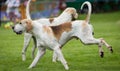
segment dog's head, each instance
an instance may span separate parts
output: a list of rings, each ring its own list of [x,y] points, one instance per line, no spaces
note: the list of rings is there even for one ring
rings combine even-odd
[[[75,8],[69,7],[70,8],[66,8],[65,11],[66,12],[70,14],[72,18],[72,21],[78,18],[78,14]]]
[[[27,19],[23,19],[25,20],[22,20],[18,23],[16,24],[12,27],[13,31],[17,34],[22,34],[23,32],[27,32],[31,31],[32,27],[32,21]]]

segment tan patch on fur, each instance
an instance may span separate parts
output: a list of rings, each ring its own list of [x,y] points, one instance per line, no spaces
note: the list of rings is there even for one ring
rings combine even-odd
[[[43,26],[44,33],[45,31],[48,35],[53,36],[53,33],[50,27],[48,26]]]
[[[50,26],[52,30],[54,35],[57,39],[58,40],[59,40],[63,32],[67,32],[71,31],[72,27],[72,24],[69,22],[65,23],[64,23],[60,25],[56,26]]]
[[[32,26],[32,21],[30,20],[25,20],[27,32],[31,31],[33,27]]]
[[[52,23],[54,20],[54,18],[49,18],[50,23]]]
[[[88,22],[84,21],[83,22],[82,27],[84,28],[87,24],[86,23]]]
[[[82,31],[87,33],[89,32],[85,30],[88,28],[88,23],[85,21],[83,21],[82,26]]]

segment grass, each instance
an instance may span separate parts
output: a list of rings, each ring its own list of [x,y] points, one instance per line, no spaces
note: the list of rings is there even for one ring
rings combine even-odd
[[[96,14],[92,14],[91,17],[91,22],[94,28],[95,34],[94,36],[97,38],[102,37],[111,45],[113,46],[114,53],[112,54],[109,52],[107,48],[103,46],[105,56],[103,57],[105,58],[100,58],[98,51],[98,47],[95,45],[84,45],[78,40],[73,39],[66,44],[63,48],[62,51],[66,60],[67,60],[68,64],[70,68],[69,71],[119,71],[120,69],[120,31],[120,12],[114,12],[112,13]],[[47,50],[47,51],[44,57],[40,60],[35,68],[29,70],[28,67],[31,63],[33,59],[31,57],[31,53],[32,41],[27,51],[27,59],[26,61],[22,61],[21,55],[21,51],[23,46],[23,35],[16,35],[12,30],[4,29],[2,24],[2,26],[0,28],[0,71],[66,71],[63,66],[60,62],[54,63],[52,61],[52,51]],[[79,15],[80,19],[84,19],[86,17],[83,15]]]

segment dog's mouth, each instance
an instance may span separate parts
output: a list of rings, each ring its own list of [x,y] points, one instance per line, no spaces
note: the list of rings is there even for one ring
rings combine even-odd
[[[18,31],[20,32],[14,32],[18,35],[22,34],[22,31]]]

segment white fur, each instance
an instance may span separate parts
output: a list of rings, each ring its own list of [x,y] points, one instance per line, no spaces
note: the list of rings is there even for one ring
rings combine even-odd
[[[78,15],[75,9],[70,7],[71,8],[66,8],[61,15],[53,19],[55,20],[51,23],[50,23],[49,19],[43,18],[42,18],[35,21],[45,25],[58,25],[65,22],[70,22],[72,20],[72,15],[75,15],[73,17],[76,18],[78,17]],[[22,51],[22,60],[25,61],[26,59],[26,51],[28,46],[30,42],[30,40],[32,37],[33,36],[33,39],[34,45],[32,49],[32,58],[34,58],[34,53],[36,46],[36,41],[33,35],[32,34],[28,33],[25,33],[24,36],[24,43]],[[27,19],[31,19],[29,12],[29,5],[31,0],[29,0],[26,8],[26,13]],[[70,9],[74,10],[74,13],[70,13],[72,14],[66,12],[66,10],[67,10]]]

